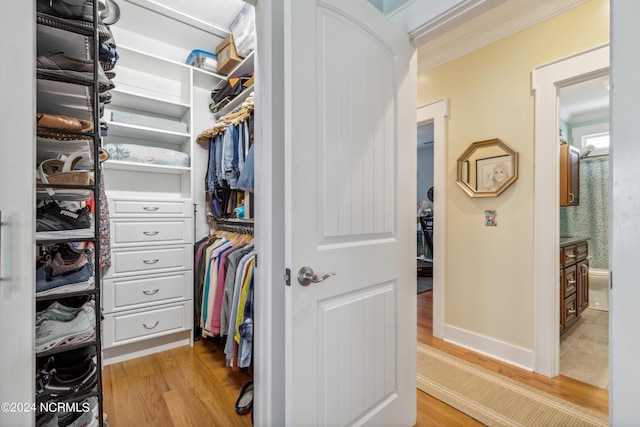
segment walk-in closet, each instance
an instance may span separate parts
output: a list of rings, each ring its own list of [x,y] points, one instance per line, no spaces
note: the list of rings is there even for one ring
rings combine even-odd
[[[133,0],[120,2],[121,17],[113,32],[118,41],[118,67],[111,101],[105,108],[106,136],[102,139],[110,160],[104,163],[106,192],[111,216],[111,266],[105,270],[103,307],[105,398],[107,408],[112,408],[111,420],[124,426],[140,415],[121,408],[147,394],[159,393],[160,400],[157,409],[141,418],[152,424],[165,415],[174,419],[191,405],[218,406],[231,425],[250,425],[253,400],[252,367],[253,269],[255,253],[253,249],[253,82],[255,39],[254,7],[241,1],[211,3],[205,16],[186,17],[189,5]],[[222,377],[218,384],[225,399],[193,386],[172,382],[168,361],[177,361],[185,351],[205,356],[198,370],[218,370],[209,380]],[[158,373],[149,368],[147,376],[132,366],[139,360],[157,360]],[[154,385],[158,378],[165,378],[164,386]]]
[[[37,36],[37,158],[36,385],[36,426],[157,424],[165,409],[178,414],[169,388],[154,412],[142,415],[127,408],[126,403],[161,391],[131,363],[153,356],[165,363],[186,350],[204,355],[201,370],[218,369],[216,376],[233,380],[221,396],[199,393],[201,406],[227,406],[228,424],[250,426],[253,401],[253,317],[255,252],[253,248],[254,217],[254,91],[255,7],[242,1],[213,2],[200,10],[208,15],[187,16],[188,4],[144,0],[36,1]],[[193,390],[175,388],[183,400],[195,404]],[[154,377],[161,378],[172,370],[165,365]]]

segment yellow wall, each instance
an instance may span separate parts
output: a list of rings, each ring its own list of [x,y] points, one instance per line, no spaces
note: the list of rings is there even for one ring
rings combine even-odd
[[[446,243],[445,324],[456,327],[522,348],[533,349],[533,246],[534,98],[531,89],[531,71],[535,67],[609,42],[609,0],[592,0],[559,15],[448,63],[418,75],[418,106],[444,98],[449,98],[449,115],[447,125],[447,178],[448,182]],[[497,198],[471,199],[456,183],[456,161],[471,142],[499,138],[520,153],[519,179]],[[497,227],[484,226],[484,210],[497,209]]]

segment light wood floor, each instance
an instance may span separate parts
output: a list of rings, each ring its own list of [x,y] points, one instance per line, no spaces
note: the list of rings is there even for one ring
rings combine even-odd
[[[104,410],[108,415],[109,427],[137,427],[152,426],[157,427],[216,426],[251,426],[250,416],[240,416],[235,413],[235,402],[242,386],[250,377],[246,372],[235,372],[225,366],[223,353],[217,344],[211,341],[196,342],[193,348],[184,347],[108,366],[103,369]],[[426,344],[556,396],[604,414],[608,413],[608,391],[563,376],[549,378],[522,370],[434,338],[432,334],[432,292],[425,292],[418,295],[418,341]],[[417,391],[417,426],[481,426],[475,420],[422,392]]]

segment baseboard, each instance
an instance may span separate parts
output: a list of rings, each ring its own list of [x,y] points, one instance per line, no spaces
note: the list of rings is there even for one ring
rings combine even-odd
[[[192,345],[191,334],[191,330],[177,333],[136,342],[129,344],[103,349],[102,364],[104,366],[168,350],[174,348],[187,345]]]
[[[444,325],[444,340],[455,345],[466,348],[473,351],[529,371],[534,371],[534,354],[533,350],[526,349],[519,347],[448,325]]]

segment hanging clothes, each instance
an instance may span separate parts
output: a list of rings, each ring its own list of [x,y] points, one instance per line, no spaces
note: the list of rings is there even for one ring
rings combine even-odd
[[[203,132],[197,137],[198,142],[208,144],[208,156],[207,171],[205,177],[205,188],[208,204],[207,208],[212,218],[225,218],[234,217],[245,210],[236,208],[243,206],[244,192],[253,192],[253,156],[251,148],[253,144],[253,98],[249,97],[238,112],[221,117],[214,127]],[[237,197],[239,193],[241,197]]]
[[[226,337],[225,354],[229,366],[237,368],[248,367],[251,363],[253,331],[253,271],[255,263],[255,254],[251,235],[218,231],[197,242],[194,247],[195,255],[194,263],[195,271],[194,283],[195,297],[194,329],[200,337]]]

